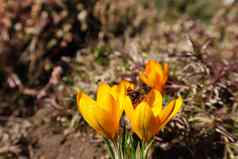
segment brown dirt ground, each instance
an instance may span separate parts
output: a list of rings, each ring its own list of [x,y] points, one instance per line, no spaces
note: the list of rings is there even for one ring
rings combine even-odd
[[[90,159],[101,158],[98,156],[102,156],[103,151],[99,148],[97,148],[101,146],[96,142],[98,141],[93,141],[92,132],[89,131],[85,132],[73,131],[68,133],[67,134],[65,130],[57,130],[57,128],[52,127],[50,122],[39,126],[39,127],[33,130],[31,135],[33,139],[37,141],[37,145],[35,149],[32,151],[36,151],[33,154],[32,159],[67,159],[65,158],[72,159]],[[42,113],[43,116],[39,116],[38,113],[33,117],[33,120],[41,120],[41,118],[44,118],[44,113]]]
[[[62,128],[55,120],[54,113],[52,113],[52,108],[42,108],[37,111],[35,115],[30,118],[26,119],[16,118],[9,119],[2,127],[0,125],[0,141],[4,141],[4,136],[8,136],[9,139],[6,139],[7,143],[11,143],[9,147],[0,144],[0,150],[5,147],[5,152],[0,153],[0,159],[28,158],[31,159],[87,159],[103,158],[102,157],[104,153],[103,148],[101,148],[100,142],[94,135],[91,129],[85,128],[85,130],[81,131],[71,128],[72,129]]]

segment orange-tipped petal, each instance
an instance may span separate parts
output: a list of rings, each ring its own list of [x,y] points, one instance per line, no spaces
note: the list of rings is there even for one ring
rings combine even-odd
[[[164,64],[163,67],[163,78],[164,76],[163,82],[166,83],[168,78],[169,70],[169,65],[168,64]]]
[[[168,64],[163,64],[163,70],[161,66],[157,61],[153,60],[150,60],[146,63],[145,70],[139,74],[141,80],[146,84],[151,87],[156,89],[160,91],[162,91],[166,82],[167,82],[168,76]]]
[[[156,79],[156,76],[163,76],[163,71],[161,66],[158,62],[154,60],[150,60],[149,63],[150,65],[148,66],[152,69],[150,70],[153,70],[153,73]]]

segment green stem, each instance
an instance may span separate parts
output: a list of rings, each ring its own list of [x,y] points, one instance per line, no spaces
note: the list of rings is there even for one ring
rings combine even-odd
[[[115,148],[113,148],[111,143],[113,143],[111,141],[105,138],[104,139],[104,140],[107,146],[109,152],[110,158],[115,159],[116,159]]]
[[[154,139],[151,139],[146,145],[144,151],[145,155],[145,159],[147,159],[151,148],[154,143]]]
[[[142,141],[141,146],[141,159],[146,159],[144,158],[145,156],[144,151],[145,147],[145,143],[146,142]]]
[[[122,159],[121,153],[120,150],[120,143],[118,143],[118,140],[114,140],[112,141],[114,146],[115,159]]]

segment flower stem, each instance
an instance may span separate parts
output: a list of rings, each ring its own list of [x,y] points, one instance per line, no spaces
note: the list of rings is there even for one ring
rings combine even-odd
[[[108,139],[104,138],[105,143],[106,143],[109,154],[111,159],[117,159],[116,156],[115,152],[115,148],[113,147],[112,142]]]

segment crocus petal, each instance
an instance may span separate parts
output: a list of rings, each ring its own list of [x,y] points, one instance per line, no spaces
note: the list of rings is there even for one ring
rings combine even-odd
[[[133,116],[134,110],[131,100],[128,96],[125,96],[123,99],[123,107],[127,116],[131,122],[132,120],[133,122]]]
[[[114,137],[118,131],[119,127],[119,124],[121,113],[120,109],[119,111],[119,106],[112,95],[105,94],[107,101],[108,102],[104,103],[106,105],[100,105],[98,108],[97,112],[95,112],[96,117],[95,117],[98,123],[103,131],[103,132],[106,136],[110,138],[114,138]],[[107,109],[104,108],[107,107]],[[109,110],[111,111],[108,111]]]
[[[164,86],[167,81],[168,77],[168,64],[164,64],[163,67],[156,61],[154,60],[150,60],[146,63],[145,70],[139,74],[141,80],[146,84],[151,87],[156,89],[160,91],[162,91]]]
[[[108,100],[112,94],[113,94],[110,86],[105,83],[100,83],[97,90],[97,102],[100,107],[105,110],[109,112],[111,111],[111,108],[108,106],[111,105],[110,100]]]
[[[180,109],[183,102],[182,98],[180,96],[179,98],[170,102],[166,107],[165,109],[164,107],[164,111],[163,109],[161,114],[163,115],[160,118],[160,122],[161,124],[160,129],[164,127],[177,113]]]
[[[83,117],[89,125],[95,129],[100,132],[102,132],[102,130],[95,117],[95,110],[97,107],[97,105],[95,101],[88,96],[82,92],[79,92],[77,95],[77,103],[78,109]]]
[[[134,111],[133,115],[133,119],[131,123],[132,123],[132,127],[133,131],[137,134],[140,139],[144,141],[148,141],[154,134],[154,128],[156,125],[156,118],[155,118],[153,113],[149,105],[145,102],[141,102],[136,108]]]
[[[148,104],[149,104],[152,109],[153,112],[155,116],[158,116],[160,113],[162,109],[162,96],[160,92],[155,89],[153,89],[146,95],[145,99]]]
[[[99,83],[99,85],[97,89],[97,102],[99,102],[99,100],[103,99],[104,94],[107,93],[105,94],[110,94],[111,90],[110,86],[107,84],[103,82]]]
[[[114,137],[119,128],[119,123],[121,115],[123,111],[120,107],[119,99],[119,95],[114,92],[112,88],[108,85],[104,83],[100,83],[100,84],[97,91],[97,102],[100,109],[104,110],[105,113],[98,114],[96,118],[97,118],[97,120],[100,124],[107,136],[110,136],[110,138]]]
[[[133,90],[135,86],[133,86],[135,85],[126,80],[122,80],[119,85],[123,86],[125,90]]]
[[[134,85],[131,83],[125,80],[122,80],[118,85],[114,85],[112,88],[113,95],[117,100],[120,105],[121,110],[123,111],[124,109],[125,104],[124,103],[124,98],[127,97],[127,90],[131,90],[134,89]]]
[[[163,80],[164,84],[165,84],[168,78],[169,70],[169,65],[168,64],[164,64],[163,67],[163,75],[164,79]]]
[[[116,85],[115,84],[112,88],[112,92],[114,97],[117,98],[121,96],[125,96],[126,94],[126,87],[125,89],[124,85],[120,84]]]
[[[163,71],[161,66],[158,62],[154,60],[150,60],[149,62],[149,66],[153,71],[153,73],[156,79],[156,76],[163,76]]]
[[[148,75],[144,74],[146,73],[140,72],[139,76],[142,81],[146,84],[151,87],[153,87],[153,83],[151,79],[146,76]]]
[[[158,73],[158,67],[156,66],[156,62],[153,60],[149,60],[146,65],[145,68],[145,70],[144,71],[139,74],[141,75],[139,75],[141,80],[149,86],[152,87],[154,87],[154,84],[157,79]]]
[[[97,101],[95,101],[91,98],[85,94],[81,92],[77,94],[77,100],[78,108],[81,114],[88,124],[98,132],[108,138],[114,138],[117,133],[119,130],[119,123],[122,112],[119,105],[118,101],[113,96],[112,89],[107,84],[101,83],[98,88],[97,97]]]

